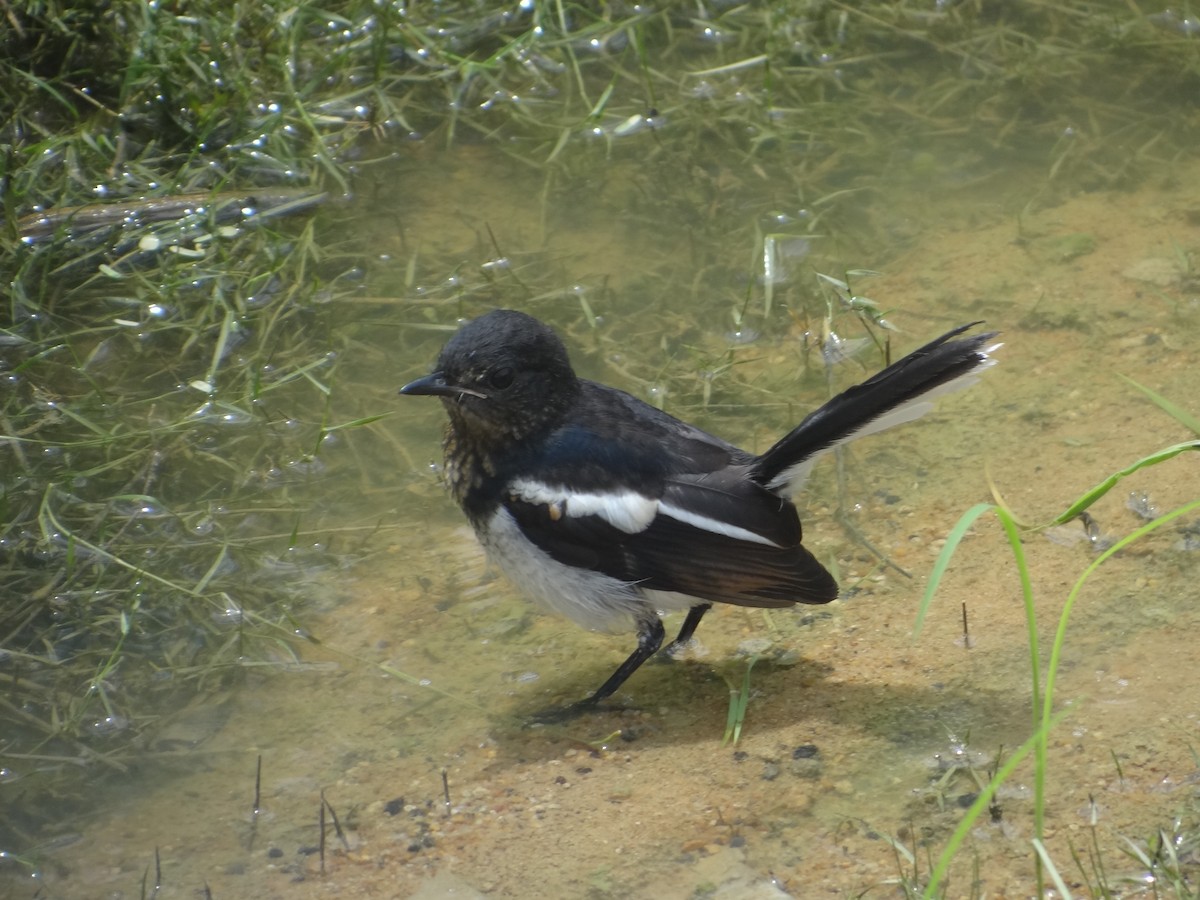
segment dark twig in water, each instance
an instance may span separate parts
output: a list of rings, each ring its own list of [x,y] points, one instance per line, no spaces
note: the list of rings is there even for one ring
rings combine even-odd
[[[262,757],[260,753],[257,758],[254,797],[252,812],[253,816],[257,817],[261,809],[261,783]]]
[[[154,858],[155,874],[154,886],[150,897],[156,897],[162,886],[162,873],[159,847],[156,845]]]
[[[342,843],[346,850],[350,849],[349,843],[341,826],[335,810],[325,797],[323,788],[321,791],[321,799],[331,818],[336,835]]]
[[[451,800],[448,782],[448,768],[443,768],[441,773],[444,795],[444,800],[447,816],[451,815]]]
[[[321,874],[325,875],[326,827],[325,815],[326,805],[322,791],[321,801],[319,805],[319,869]]]
[[[963,643],[964,649],[970,649],[972,645],[971,639],[969,634],[967,605],[965,601],[962,604],[962,616],[963,638]]]
[[[256,839],[257,825],[261,808],[261,785],[262,757],[260,753],[257,758],[255,783],[253,804],[252,809],[251,828],[247,846],[247,850],[252,850]]]

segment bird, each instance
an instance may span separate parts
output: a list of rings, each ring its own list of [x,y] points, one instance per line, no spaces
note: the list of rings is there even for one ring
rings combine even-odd
[[[838,597],[837,581],[802,543],[801,522],[792,499],[819,456],[849,441],[916,418],[931,409],[934,397],[968,386],[995,362],[996,331],[960,337],[980,321],[953,329],[824,403],[762,454],[753,454],[619,390],[576,375],[563,342],[550,326],[521,311],[496,308],[464,324],[442,348],[432,372],[399,388],[400,395],[439,397],[449,418],[443,441],[445,482],[491,561],[534,603],[594,631],[637,633],[637,647],[596,691],[561,711],[565,716],[597,708],[662,647],[666,634],[661,614],[681,610],[685,620],[667,652],[686,646],[713,603],[766,608],[829,603]]]

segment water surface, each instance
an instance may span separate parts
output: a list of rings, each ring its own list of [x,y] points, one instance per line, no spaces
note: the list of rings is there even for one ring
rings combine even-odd
[[[354,534],[356,563],[317,588],[333,609],[306,625],[321,643],[301,648],[302,664],[267,668],[231,696],[201,697],[178,718],[200,728],[160,751],[73,828],[79,839],[46,855],[40,897],[136,896],[158,850],[164,896],[216,896],[474,896],[852,896],[925,873],[992,769],[1031,735],[1029,653],[1018,578],[996,521],[980,519],[958,553],[919,638],[911,634],[922,590],[945,537],[964,509],[999,494],[1028,523],[1046,522],[1092,485],[1144,455],[1193,436],[1117,376],[1128,376],[1195,411],[1200,300],[1192,266],[1200,217],[1200,167],[1193,158],[1149,156],[1129,177],[1059,179],[1063,143],[1088,124],[1062,111],[995,152],[934,128],[864,133],[854,153],[805,142],[802,107],[734,118],[738,103],[770,107],[763,79],[746,48],[711,49],[701,23],[687,39],[645,50],[659,90],[640,115],[602,116],[570,132],[559,152],[508,131],[415,138],[381,147],[391,158],[361,169],[352,205],[326,214],[329,248],[360,255],[363,290],[339,312],[332,340],[344,361],[331,402],[335,419],[388,412],[368,429],[338,436],[323,489],[333,509],[330,530]],[[396,387],[426,371],[457,322],[499,304],[525,308],[560,329],[581,374],[618,386],[747,448],[761,450],[831,392],[862,379],[883,363],[873,344],[828,370],[818,344],[830,326],[848,340],[868,332],[817,277],[861,269],[851,286],[886,311],[895,356],[956,325],[981,319],[1004,334],[999,367],[921,422],[854,447],[839,464],[824,462],[799,500],[808,546],[837,573],[845,596],[830,606],[779,611],[715,608],[686,659],[641,669],[603,711],[560,726],[529,727],[530,713],[589,693],[627,656],[634,638],[591,634],[537,613],[487,563],[438,482],[440,407],[395,396]],[[1051,736],[1047,847],[1062,869],[1095,839],[1115,877],[1138,874],[1120,848],[1195,812],[1197,717],[1193,635],[1199,617],[1196,535],[1170,526],[1107,563],[1079,596],[1067,632],[1057,705],[1070,710]],[[1033,889],[1030,768],[1004,786],[993,817],[975,827],[950,883],[949,896],[985,895],[1028,895]],[[1097,551],[1078,526],[1027,539],[1044,658],[1067,593]],[[1100,534],[1119,538],[1145,521],[1126,504],[1131,490],[1165,512],[1198,496],[1200,472],[1189,453],[1123,483],[1092,510]],[[824,102],[906,101],[847,62]],[[749,654],[758,654],[741,741],[722,743],[731,685],[741,685]],[[317,851],[321,791],[345,833],[328,836],[323,874]],[[537,102],[539,116],[555,115],[554,98],[488,97],[475,104]],[[831,200],[819,168],[833,159],[845,193]],[[616,89],[628,106],[645,86],[632,76]],[[256,764],[262,758],[260,812],[253,814]]]

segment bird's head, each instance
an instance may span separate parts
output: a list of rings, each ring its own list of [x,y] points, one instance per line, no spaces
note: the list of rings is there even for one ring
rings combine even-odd
[[[564,345],[552,329],[531,316],[514,310],[494,310],[465,324],[442,349],[433,372],[400,388],[400,394],[440,396],[455,428],[465,430],[480,441],[518,439],[557,424],[580,389]]]

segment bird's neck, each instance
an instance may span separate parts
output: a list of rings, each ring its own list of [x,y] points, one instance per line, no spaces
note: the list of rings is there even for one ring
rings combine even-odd
[[[550,417],[544,414],[499,433],[493,428],[472,427],[475,422],[464,422],[461,417],[452,416],[445,432],[443,443],[445,461],[444,472],[446,482],[453,498],[472,520],[489,514],[506,482],[529,456],[532,448],[557,426],[560,417]]]

